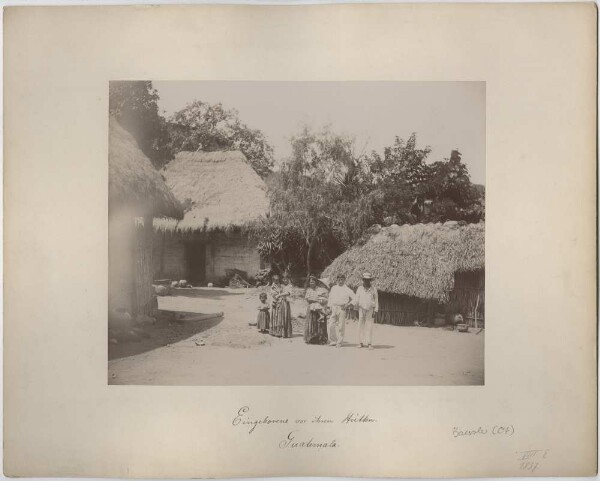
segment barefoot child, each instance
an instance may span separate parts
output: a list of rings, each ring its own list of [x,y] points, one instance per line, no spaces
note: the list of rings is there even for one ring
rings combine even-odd
[[[259,296],[259,300],[260,300],[258,308],[257,322],[258,330],[262,333],[266,333],[269,329],[270,318],[269,311],[269,305],[267,302],[267,294],[263,291]]]

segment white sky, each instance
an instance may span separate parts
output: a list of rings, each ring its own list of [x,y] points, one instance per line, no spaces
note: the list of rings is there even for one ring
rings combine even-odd
[[[240,119],[250,127],[262,130],[273,147],[278,160],[290,155],[289,139],[304,122],[316,129],[330,123],[333,131],[356,136],[358,150],[383,152],[383,147],[392,145],[395,135],[406,140],[413,131],[417,133],[418,147],[429,145],[432,149],[429,162],[449,157],[452,149],[458,148],[469,170],[472,182],[485,184],[485,82],[280,82],[194,81],[152,81],[160,96],[159,107],[167,117],[196,99],[212,103],[221,102],[225,107],[238,109]]]

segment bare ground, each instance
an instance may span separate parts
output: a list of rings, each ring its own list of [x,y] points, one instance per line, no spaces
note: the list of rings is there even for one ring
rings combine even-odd
[[[292,339],[281,339],[262,334],[248,323],[255,322],[258,293],[256,289],[232,289],[198,288],[178,291],[178,295],[159,298],[159,309],[183,313],[138,331],[136,342],[126,341],[109,345],[108,384],[165,385],[482,385],[484,381],[484,333],[460,333],[441,328],[401,327],[376,324],[374,328],[374,350],[357,349],[357,321],[347,321],[345,343],[341,348],[307,345],[303,341],[303,319],[297,316],[305,311],[304,301],[297,297],[292,303],[294,335]]]

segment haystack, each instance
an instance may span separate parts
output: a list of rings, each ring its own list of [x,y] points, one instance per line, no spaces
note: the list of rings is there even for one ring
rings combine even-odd
[[[183,209],[163,180],[161,176],[141,150],[135,140],[112,116],[109,121],[109,209],[114,210],[125,206],[141,217],[148,215],[157,216],[165,216],[180,220],[183,216]]]
[[[177,222],[167,219],[155,219],[155,226],[158,230],[186,232],[220,230],[225,231],[245,225],[268,212],[269,204],[266,185],[248,163],[243,153],[236,151],[219,151],[215,152],[180,152],[161,172],[166,179],[166,183],[179,201],[183,204],[186,211],[183,220]]]
[[[394,225],[382,229],[361,245],[357,245],[342,254],[324,271],[323,276],[332,278],[341,273],[346,275],[348,284],[355,287],[361,283],[361,274],[367,270],[376,276],[376,285],[379,290],[393,294],[399,294],[446,303],[454,287],[455,273],[484,270],[484,223],[461,225],[454,223],[441,224]]]

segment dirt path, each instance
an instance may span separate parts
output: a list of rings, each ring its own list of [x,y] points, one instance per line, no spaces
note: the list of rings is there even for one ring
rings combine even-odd
[[[255,321],[257,290],[211,289],[192,289],[180,295],[159,298],[159,309],[203,314],[202,320],[169,323],[151,327],[144,341],[109,347],[109,384],[209,385],[483,385],[484,334],[461,333],[439,329],[374,325],[374,350],[357,349],[357,321],[347,321],[345,343],[342,348],[307,345],[303,342],[301,318],[294,322],[294,338],[281,339],[262,334],[248,324]],[[293,301],[292,312],[294,316],[304,312],[303,300]]]

